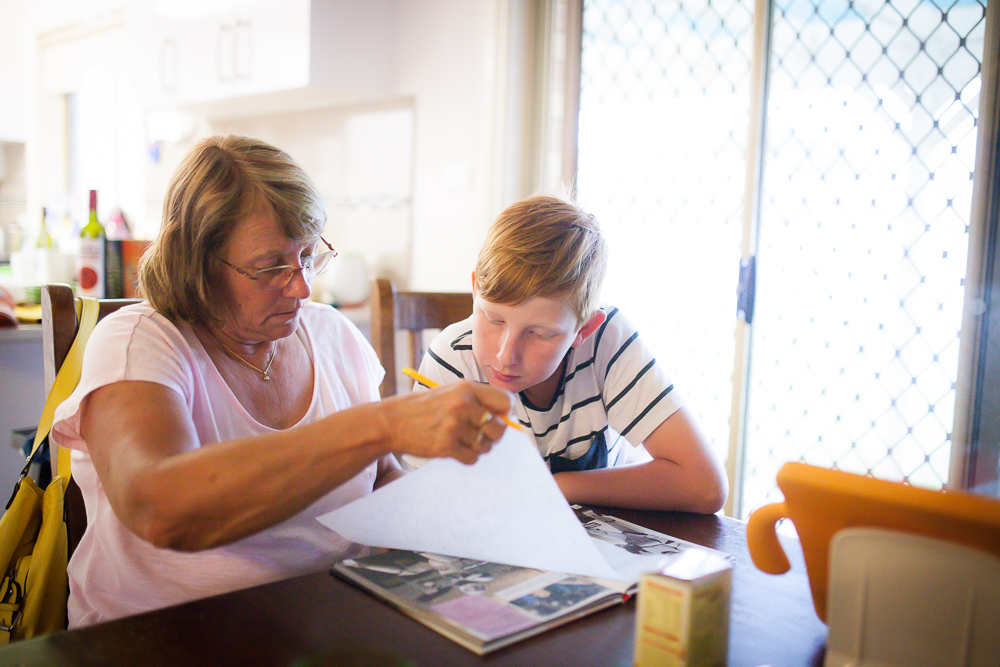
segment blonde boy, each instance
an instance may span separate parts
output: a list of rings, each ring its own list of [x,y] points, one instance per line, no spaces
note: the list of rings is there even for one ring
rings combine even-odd
[[[568,501],[577,503],[710,513],[720,510],[728,493],[725,477],[690,413],[686,410],[663,369],[620,311],[598,304],[607,262],[606,244],[596,219],[576,206],[553,196],[537,195],[509,206],[492,224],[472,276],[474,307],[472,317],[447,327],[433,341],[420,366],[420,373],[441,383],[467,378],[514,392],[516,417],[530,432]],[[642,444],[650,456],[631,455]]]

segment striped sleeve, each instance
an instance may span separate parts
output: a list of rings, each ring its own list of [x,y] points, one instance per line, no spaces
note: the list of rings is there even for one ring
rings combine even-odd
[[[419,373],[441,385],[463,379],[483,381],[480,373],[476,367],[472,351],[471,336],[471,318],[447,326],[432,341],[420,364]]]
[[[593,361],[598,378],[603,378],[602,392],[607,410],[609,425],[634,445],[641,444],[660,424],[681,407],[682,402],[664,370],[635,328],[620,311],[612,308],[600,330],[595,333]]]

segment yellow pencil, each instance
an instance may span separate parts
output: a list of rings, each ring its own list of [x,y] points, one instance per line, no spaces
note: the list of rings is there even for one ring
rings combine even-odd
[[[422,385],[428,388],[433,388],[439,386],[437,382],[423,376],[411,368],[402,368],[403,373]],[[505,415],[503,418],[506,424],[511,427],[526,433],[525,428],[519,424],[512,421],[507,417]]]

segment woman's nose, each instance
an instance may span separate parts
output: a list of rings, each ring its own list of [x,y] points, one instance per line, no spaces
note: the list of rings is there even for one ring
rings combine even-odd
[[[301,270],[296,270],[293,274],[291,278],[284,288],[284,292],[286,296],[294,297],[304,301],[311,296],[311,279],[305,276],[305,272]]]

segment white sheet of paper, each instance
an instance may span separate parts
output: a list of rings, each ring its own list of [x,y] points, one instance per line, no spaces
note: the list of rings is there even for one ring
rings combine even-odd
[[[470,467],[452,459],[438,459],[356,501],[317,518],[320,522],[349,540],[366,545],[420,551],[617,580],[623,579],[606,561],[569,506],[529,436],[510,427],[489,452]]]

